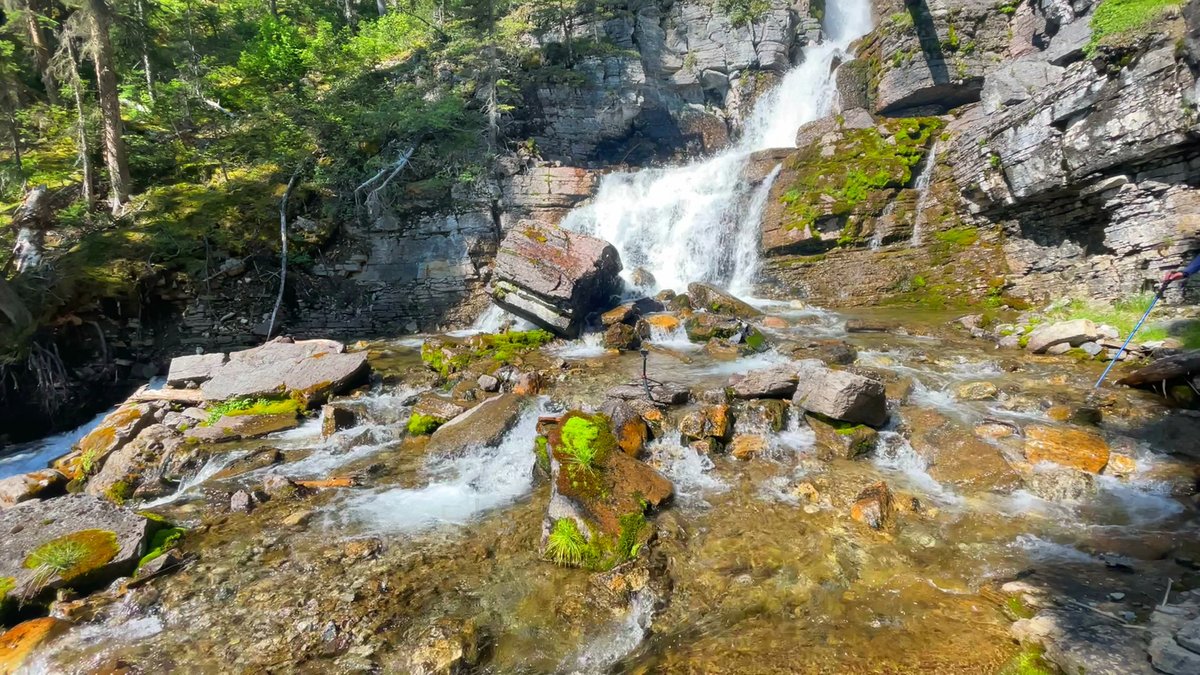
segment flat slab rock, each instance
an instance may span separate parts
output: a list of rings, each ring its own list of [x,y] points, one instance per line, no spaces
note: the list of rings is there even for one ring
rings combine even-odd
[[[508,393],[487,400],[440,427],[434,432],[426,448],[427,452],[440,456],[457,455],[472,447],[491,447],[497,445],[513,427],[520,417],[523,405],[523,397]]]
[[[211,353],[206,354],[183,356],[172,359],[169,368],[166,385],[170,387],[184,387],[191,383],[200,384],[209,380],[215,371],[221,368],[228,361],[225,353]]]
[[[285,395],[296,395],[308,402],[319,401],[348,387],[367,372],[367,353],[345,353],[344,344],[329,340],[288,341],[277,339],[256,348],[230,353],[226,363],[212,372],[210,378],[200,386],[205,400],[224,400],[241,397],[252,398]]]
[[[12,509],[0,510],[0,537],[3,541],[0,551],[0,577],[14,577],[20,589],[33,575],[33,570],[27,569],[24,564],[28,555],[43,544],[60,537],[85,530],[103,530],[115,533],[119,553],[110,561],[95,569],[89,576],[88,582],[99,584],[132,573],[141,554],[144,541],[153,528],[151,521],[131,511],[116,506],[104,500],[86,495],[69,495],[47,501],[22,503]]]
[[[204,442],[219,442],[241,440],[263,436],[268,434],[293,428],[299,425],[297,416],[290,414],[270,414],[268,415],[232,415],[223,417],[210,426],[199,426],[188,429],[185,433],[186,438]]]

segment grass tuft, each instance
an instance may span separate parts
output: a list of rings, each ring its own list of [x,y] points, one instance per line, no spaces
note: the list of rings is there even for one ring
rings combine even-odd
[[[555,563],[563,566],[578,567],[583,566],[588,547],[588,543],[572,518],[563,518],[556,520],[547,539],[546,550],[546,556]]]
[[[115,532],[106,530],[85,530],[63,536],[43,544],[28,555],[24,562],[24,567],[35,571],[39,587],[55,576],[68,581],[86,574],[114,559],[119,551]]]
[[[301,413],[303,409],[302,405],[296,400],[289,398],[283,399],[251,398],[233,398],[207,408],[208,417],[200,426],[211,426],[225,416],[290,414],[297,415]]]
[[[1089,57],[1094,55],[1099,47],[1113,44],[1125,38],[1133,37],[1162,18],[1168,10],[1184,5],[1183,0],[1103,0],[1096,9],[1091,20],[1092,38],[1085,50]]]

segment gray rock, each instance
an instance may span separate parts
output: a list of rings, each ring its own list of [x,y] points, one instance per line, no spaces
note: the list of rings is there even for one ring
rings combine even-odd
[[[16,475],[0,480],[0,509],[11,508],[22,502],[52,496],[63,489],[67,481],[66,477],[54,469],[45,469],[38,471]]]
[[[797,371],[798,383],[792,402],[804,410],[842,421],[876,427],[883,425],[888,417],[886,398],[883,383],[844,371],[830,369],[818,360],[806,360],[801,362]]]
[[[433,456],[448,456],[460,454],[471,448],[496,446],[516,424],[520,418],[523,408],[523,398],[515,394],[507,393],[487,400],[438,428],[433,434],[425,451]]]
[[[206,354],[183,356],[172,359],[169,369],[166,383],[168,387],[180,388],[192,383],[200,384],[209,380],[214,372],[224,365],[227,357],[223,352]]]
[[[1001,337],[997,342],[998,347],[1006,349],[1020,349],[1020,338],[1015,335],[1007,336]]]
[[[240,490],[231,495],[229,507],[232,512],[249,513],[253,507],[253,503],[250,493],[244,490]]]
[[[466,412],[468,408],[455,401],[433,393],[428,392],[421,395],[413,406],[412,413],[434,418],[444,422],[452,420]]]
[[[484,374],[477,379],[477,384],[482,391],[489,392],[495,392],[499,390],[500,382],[495,376]]]
[[[1044,350],[1044,353],[1051,355],[1060,355],[1065,354],[1071,350],[1072,346],[1068,343],[1059,343],[1061,344],[1056,344]]]
[[[1084,49],[1091,40],[1092,32],[1089,18],[1081,18],[1061,26],[1051,39],[1049,47],[1043,52],[1037,56],[1057,66],[1064,66],[1084,58]]]
[[[1057,665],[1064,673],[1116,673],[1135,675],[1152,675],[1155,671],[1148,662],[1143,632],[1122,626],[1105,617],[1080,609],[1044,610],[1031,619],[1020,619],[1012,625],[1011,632],[1020,642],[1039,644],[1045,648],[1044,658]]]
[[[1076,347],[1086,342],[1097,340],[1099,335],[1096,325],[1088,319],[1076,319],[1069,321],[1056,323],[1037,327],[1029,336],[1026,348],[1033,353],[1044,353],[1051,347],[1064,343],[1070,347]]]
[[[1088,341],[1079,346],[1081,349],[1090,356],[1094,357],[1100,354],[1105,349],[1096,342]]]
[[[690,397],[690,391],[687,387],[673,383],[665,383],[661,385],[649,384],[650,401],[662,405],[680,405],[686,403]],[[642,383],[639,381],[635,383],[619,385],[608,390],[607,397],[631,401],[646,399],[646,390]]]
[[[762,316],[761,311],[727,292],[705,283],[694,282],[688,285],[688,294],[695,308],[719,314],[734,316],[743,319],[752,319]]]
[[[561,336],[576,338],[587,314],[608,307],[611,297],[619,293],[621,264],[616,248],[602,240],[534,221],[523,221],[506,234],[497,254],[493,270],[492,300],[499,306]]]
[[[271,414],[269,415],[236,415],[223,417],[210,426],[199,426],[188,429],[184,434],[186,439],[204,442],[225,442],[260,437],[268,434],[297,427],[299,422],[295,415],[287,414]]]
[[[1168,675],[1194,675],[1200,672],[1200,655],[1185,648],[1169,637],[1159,636],[1152,640],[1148,651],[1155,669]]]
[[[745,399],[764,398],[789,398],[795,393],[797,385],[797,376],[793,367],[786,366],[776,368],[752,371],[739,379],[731,378],[730,383],[732,391],[736,397]]]
[[[4,533],[4,545],[0,547],[0,577],[14,577],[18,589],[34,581],[35,571],[24,566],[27,557],[41,545],[64,536],[88,530],[106,531],[114,534],[117,551],[114,557],[81,577],[65,581],[55,575],[46,584],[53,589],[64,586],[92,588],[106,583],[120,576],[131,574],[142,552],[143,543],[154,527],[146,518],[91,496],[70,495],[42,502],[27,502],[10,509],[0,510],[0,532]]]
[[[1016,104],[1031,98],[1037,92],[1056,83],[1062,78],[1064,69],[1046,62],[1030,60],[1007,63],[992,71],[986,77],[981,94],[981,99],[984,110],[987,114],[992,114],[1008,106]]]
[[[1200,654],[1200,617],[1189,621],[1183,625],[1175,635],[1175,639],[1180,645],[1193,652]]]
[[[363,377],[368,370],[366,353],[345,353],[343,344],[327,340],[313,340],[293,342],[278,338],[259,347],[229,354],[227,363],[213,372],[209,380],[201,385],[202,396],[207,400],[223,400],[239,397],[255,398],[289,395],[299,397],[309,403],[322,401],[332,394],[340,393]]]
[[[169,456],[183,445],[183,439],[167,425],[157,424],[148,427],[140,432],[137,437],[109,456],[98,473],[88,480],[85,489],[87,494],[120,502],[130,497],[146,478],[161,476],[163,465],[169,460]]]

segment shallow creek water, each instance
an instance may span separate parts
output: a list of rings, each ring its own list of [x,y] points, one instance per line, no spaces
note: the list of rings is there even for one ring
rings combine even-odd
[[[653,517],[659,534],[638,565],[658,580],[632,594],[612,593],[613,577],[557,567],[537,557],[549,488],[532,478],[534,423],[546,411],[598,405],[606,388],[641,374],[641,355],[606,353],[593,338],[546,348],[547,357],[563,360],[560,376],[497,447],[466,448],[453,457],[431,458],[400,429],[415,388],[395,384],[359,400],[373,421],[322,441],[315,422],[266,440],[218,447],[202,473],[151,509],[193,527],[182,548],[198,558],[186,568],[136,588],[117,603],[102,606],[40,656],[37,669],[77,673],[126,663],[146,672],[405,672],[413,647],[439,635],[474,635],[487,655],[483,671],[496,673],[607,672],[996,673],[1016,650],[995,586],[1017,578],[1029,579],[1110,611],[1133,610],[1141,619],[1184,572],[1174,557],[1200,557],[1190,463],[1167,456],[1173,431],[1156,399],[1144,393],[1105,388],[1101,429],[1114,449],[1137,457],[1137,470],[1127,478],[1099,477],[1094,493],[1078,501],[1048,502],[1015,484],[995,487],[956,482],[955,452],[939,452],[935,467],[909,443],[930,413],[952,430],[943,437],[952,451],[984,419],[1048,423],[1047,406],[1084,404],[1099,367],[1062,358],[1018,356],[952,335],[943,316],[904,316],[909,334],[850,334],[861,364],[912,388],[895,409],[874,456],[852,460],[818,461],[812,432],[795,423],[771,438],[771,453],[749,461],[698,455],[669,435],[650,444],[647,460],[676,483],[677,498]],[[701,390],[723,386],[730,375],[789,361],[773,352],[722,362],[672,335],[657,335],[647,365],[651,377]],[[353,474],[365,477],[363,487],[327,490],[302,500],[270,500],[248,515],[224,513],[230,491],[259,484],[267,471],[298,478]],[[893,531],[876,533],[849,519],[848,504],[861,488],[884,478],[908,506]],[[845,337],[844,315],[767,303],[767,311],[790,322],[775,338]],[[419,363],[419,339],[373,345],[375,368],[393,374]],[[281,449],[285,463],[224,479],[219,470],[262,445]],[[998,401],[958,402],[954,388],[973,380],[989,380],[1006,393]],[[1020,464],[1020,438],[993,442],[1011,462]],[[810,504],[794,488],[805,481],[821,496]],[[1118,607],[1105,598],[1114,590],[1127,594]]]

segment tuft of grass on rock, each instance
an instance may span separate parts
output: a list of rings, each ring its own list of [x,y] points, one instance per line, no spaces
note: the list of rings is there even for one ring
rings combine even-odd
[[[1167,12],[1184,4],[1183,0],[1104,0],[1096,8],[1091,20],[1092,38],[1084,50],[1089,57],[1094,55],[1100,47],[1120,42],[1129,41],[1164,17]]]

